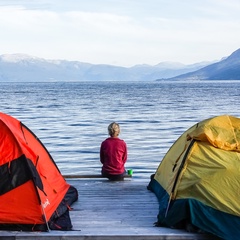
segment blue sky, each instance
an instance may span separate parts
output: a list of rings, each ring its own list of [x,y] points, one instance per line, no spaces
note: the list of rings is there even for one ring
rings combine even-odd
[[[0,0],[0,29],[1,35],[0,54],[22,53],[47,59],[59,59],[74,60],[98,64],[109,64],[121,66],[132,66],[138,64],[147,64],[154,65],[164,61],[170,61],[188,64],[204,61],[218,60],[229,55],[240,47],[240,0],[234,0],[105,0]]]

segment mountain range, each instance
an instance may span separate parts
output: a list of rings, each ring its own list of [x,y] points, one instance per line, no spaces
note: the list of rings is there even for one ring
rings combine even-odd
[[[93,64],[75,61],[57,60],[48,60],[23,54],[5,54],[0,56],[0,82],[19,82],[60,81],[88,81],[92,80],[99,81],[105,80],[124,81],[144,81],[155,80],[159,78],[168,78],[177,76],[189,72],[197,70],[209,64],[209,62],[205,62],[189,65],[173,62],[163,62],[153,66],[144,64],[142,65],[137,65],[128,68],[124,67],[102,64]]]
[[[240,80],[240,49],[234,51],[229,57],[225,58],[218,62],[211,64],[200,69],[196,71],[191,72],[177,76],[170,78],[170,80]]]
[[[212,79],[225,80],[240,80],[240,49],[238,49],[230,55],[230,56],[219,61],[211,62],[204,62],[187,65],[175,62],[162,62],[153,66],[145,64],[132,66],[134,67],[125,67],[103,64],[93,64],[76,61],[58,60],[48,60],[23,54],[8,54],[0,55],[0,82],[30,82],[63,81],[101,81],[105,80],[124,81],[146,81],[163,79],[178,80],[208,80]]]

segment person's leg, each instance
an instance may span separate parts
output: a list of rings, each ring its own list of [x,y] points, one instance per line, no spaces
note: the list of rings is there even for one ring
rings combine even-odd
[[[120,175],[109,175],[108,178],[110,181],[123,181],[124,179],[124,175],[122,174]]]
[[[107,178],[111,181],[123,181],[124,179],[124,177],[125,173],[120,174],[118,175],[114,175],[103,172],[102,171],[102,176],[106,177]]]

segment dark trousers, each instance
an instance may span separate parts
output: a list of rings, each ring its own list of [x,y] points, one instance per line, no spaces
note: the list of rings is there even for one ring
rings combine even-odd
[[[102,176],[106,177],[107,178],[111,181],[123,181],[124,179],[124,175],[127,173],[125,172],[121,174],[115,175],[114,175],[104,172],[102,172]]]

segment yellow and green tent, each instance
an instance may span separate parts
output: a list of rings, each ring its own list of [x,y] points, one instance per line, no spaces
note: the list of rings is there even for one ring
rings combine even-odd
[[[159,201],[158,225],[162,226],[175,227],[180,226],[183,222],[188,221],[193,225],[202,230],[224,239],[234,240],[240,239],[240,119],[229,115],[223,115],[201,121],[193,126],[181,135],[168,151],[161,162],[149,184],[148,188],[155,193]]]

